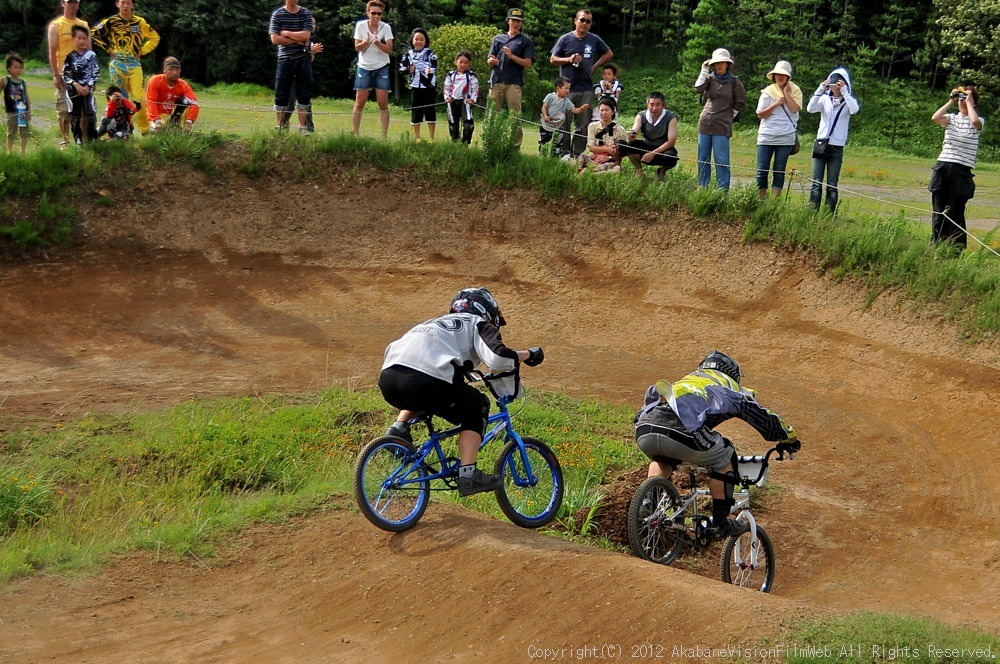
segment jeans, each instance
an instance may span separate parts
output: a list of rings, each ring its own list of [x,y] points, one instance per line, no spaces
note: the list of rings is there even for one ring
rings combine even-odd
[[[819,208],[822,196],[823,179],[825,170],[827,180],[826,203],[831,213],[835,212],[838,202],[838,187],[843,158],[844,147],[830,144],[827,148],[827,154],[825,159],[813,158],[813,167],[812,182],[810,194],[810,204],[815,210]]]
[[[758,191],[765,191],[768,187],[768,173],[771,167],[772,156],[774,161],[773,170],[772,189],[782,190],[785,182],[787,163],[794,145],[757,145],[757,171],[756,178]]]
[[[709,135],[698,133],[698,186],[707,187],[709,183],[711,174],[711,158],[714,153],[717,186],[721,189],[729,191],[731,176],[730,159],[730,137],[720,135]]]
[[[288,104],[293,82],[295,82],[297,109],[311,111],[311,101],[313,84],[312,63],[308,55],[300,58],[279,60],[277,64],[276,75],[274,110],[281,113]]]

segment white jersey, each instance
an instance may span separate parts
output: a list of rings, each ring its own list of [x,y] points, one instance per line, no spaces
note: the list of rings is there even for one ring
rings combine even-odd
[[[463,365],[475,367],[482,363],[494,372],[514,370],[518,362],[516,351],[506,347],[501,338],[499,329],[479,316],[471,313],[455,313],[428,320],[413,327],[401,338],[389,345],[385,352],[382,370],[396,364],[416,370],[449,383],[455,382],[457,372]]]

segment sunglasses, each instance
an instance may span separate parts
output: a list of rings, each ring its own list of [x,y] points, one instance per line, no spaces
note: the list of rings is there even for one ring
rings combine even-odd
[[[587,24],[591,24],[592,23],[592,19],[588,18],[576,18],[579,22]]]
[[[382,14],[382,12],[377,12],[373,11],[368,13],[370,14],[368,15],[375,16],[381,16]]]

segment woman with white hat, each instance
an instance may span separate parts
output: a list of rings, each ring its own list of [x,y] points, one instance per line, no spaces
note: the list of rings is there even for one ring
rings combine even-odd
[[[711,58],[703,63],[695,88],[705,98],[705,104],[698,123],[698,178],[700,186],[708,186],[711,174],[711,159],[714,152],[717,186],[724,190],[729,190],[731,177],[730,160],[730,141],[734,119],[746,108],[746,93],[742,83],[730,70],[734,62],[728,49],[718,48],[713,53]]]
[[[778,198],[784,186],[786,166],[797,140],[797,126],[803,98],[801,89],[791,81],[792,69],[790,62],[780,60],[766,76],[772,83],[761,91],[757,109],[757,116],[760,120],[757,137],[757,182],[759,198],[764,201],[768,192],[768,176],[773,157],[773,176],[772,183],[773,197]]]

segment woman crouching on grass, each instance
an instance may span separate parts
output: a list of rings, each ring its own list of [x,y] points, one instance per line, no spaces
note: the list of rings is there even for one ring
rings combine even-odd
[[[616,106],[614,99],[609,96],[601,99],[598,105],[599,120],[588,125],[587,152],[578,157],[579,172],[584,172],[589,164],[594,173],[619,172],[621,160],[617,146],[626,139],[626,132],[624,128],[615,122]]]

